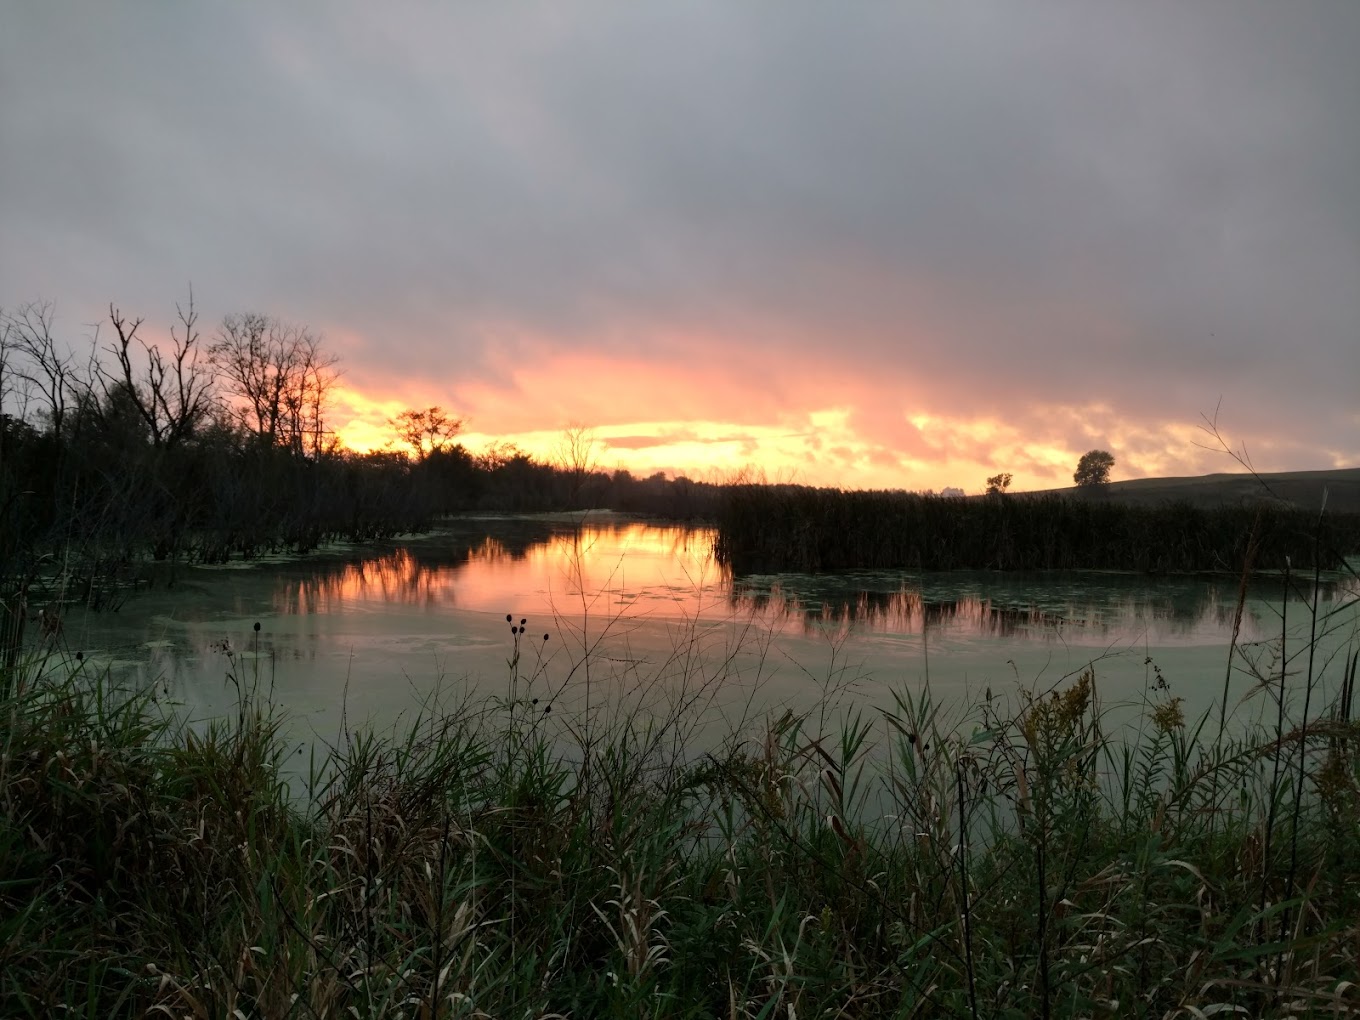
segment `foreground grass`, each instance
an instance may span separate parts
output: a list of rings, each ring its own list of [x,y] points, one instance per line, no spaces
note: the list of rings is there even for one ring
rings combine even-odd
[[[177,723],[149,694],[121,691],[79,666],[9,670],[0,697],[0,1016],[372,1017],[766,1017],[1351,1015],[1360,1013],[1360,733],[1348,718],[1357,660],[1351,655],[1326,706],[1307,673],[1313,718],[1269,707],[1270,727],[1185,721],[1179,700],[1154,690],[1131,725],[1113,729],[1091,672],[1007,708],[991,698],[957,718],[920,695],[898,694],[891,712],[846,716],[831,733],[791,714],[730,738],[719,753],[687,756],[674,739],[681,717],[556,720],[530,698],[429,707],[399,738],[353,732],[303,770],[266,698],[244,689],[235,715],[204,727]],[[1284,700],[1301,703],[1302,666]],[[1261,676],[1262,699],[1285,681]]]

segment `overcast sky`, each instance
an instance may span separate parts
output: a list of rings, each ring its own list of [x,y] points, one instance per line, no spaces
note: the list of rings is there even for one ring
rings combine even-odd
[[[382,420],[404,407],[439,404],[467,416],[470,445],[503,435],[540,450],[568,422],[597,427],[604,466],[722,473],[750,464],[775,477],[851,485],[981,488],[985,475],[1008,469],[1021,489],[1067,484],[1080,453],[1101,446],[1116,455],[1115,478],[1233,469],[1232,461],[1199,448],[1201,414],[1212,414],[1263,470],[1360,466],[1360,2],[1071,2],[502,4],[0,2],[0,307],[53,300],[62,336],[81,346],[111,300],[162,336],[190,283],[208,330],[228,312],[261,311],[320,330],[346,370],[335,423],[355,447],[383,442]]]

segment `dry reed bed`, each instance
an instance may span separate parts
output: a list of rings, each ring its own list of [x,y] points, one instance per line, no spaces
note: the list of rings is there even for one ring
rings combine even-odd
[[[1324,570],[1339,567],[1344,556],[1360,552],[1360,514],[1325,515],[1265,504],[1204,509],[1183,502],[1141,507],[1094,496],[1087,498],[1018,495],[981,498],[951,498],[886,491],[848,491],[788,486],[740,486],[729,489],[719,511],[715,551],[720,561],[738,573],[864,569],[1041,569],[1103,569],[1154,572],[1238,571],[1248,558],[1260,569],[1282,570],[1287,556],[1295,569],[1312,569],[1316,554]]]

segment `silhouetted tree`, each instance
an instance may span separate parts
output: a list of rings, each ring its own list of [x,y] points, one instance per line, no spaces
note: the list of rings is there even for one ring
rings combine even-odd
[[[106,349],[116,360],[114,372],[97,365],[95,372],[107,404],[116,404],[123,411],[139,418],[153,446],[174,448],[190,437],[198,425],[208,414],[213,403],[212,376],[199,361],[197,319],[191,291],[187,310],[176,306],[182,333],[171,327],[173,353],[167,359],[158,346],[148,343],[136,335],[143,319],[129,320],[110,303],[110,319],[118,339]],[[141,370],[134,366],[134,339],[140,348],[142,365]]]
[[[227,394],[238,399],[236,410],[239,422],[267,446],[281,446],[316,457],[326,449],[327,432],[324,421],[327,394],[339,376],[335,368],[339,358],[322,350],[321,338],[305,327],[288,324],[257,313],[226,316],[209,354]]]
[[[1012,481],[1012,473],[1003,472],[988,478],[986,482],[986,494],[991,495],[1000,495],[1005,493]]]
[[[54,438],[59,441],[64,435],[65,414],[68,406],[75,398],[76,377],[73,369],[71,351],[59,349],[52,332],[53,306],[50,302],[30,302],[10,316],[0,316],[0,328],[5,334],[5,348],[22,357],[22,363],[16,358],[9,371],[26,386],[25,398],[35,389],[45,406],[39,412],[50,424]],[[14,383],[11,379],[8,386],[0,385],[0,404],[9,396]]]
[[[388,424],[396,431],[400,439],[412,448],[417,461],[423,461],[431,454],[442,451],[461,430],[464,423],[462,419],[451,416],[438,406],[432,406],[424,410],[406,410],[389,420]]]
[[[572,424],[565,428],[554,451],[554,460],[557,466],[567,477],[570,487],[569,501],[574,509],[581,504],[586,480],[595,470],[599,446],[594,430],[579,424]]]
[[[485,447],[476,459],[479,467],[484,472],[491,473],[523,455],[517,445],[508,441],[493,441]]]
[[[1081,457],[1073,477],[1075,484],[1084,488],[1099,488],[1109,483],[1111,470],[1115,463],[1113,455],[1103,450],[1091,450]]]

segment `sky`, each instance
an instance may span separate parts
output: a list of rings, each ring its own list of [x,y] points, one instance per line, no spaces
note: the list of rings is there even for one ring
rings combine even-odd
[[[1360,466],[1360,4],[1350,0],[1143,0],[986,0],[841,4],[774,2],[439,4],[386,2],[0,3],[0,308],[50,300],[61,337],[83,351],[111,301],[164,338],[190,286],[208,336],[227,313],[258,311],[319,331],[344,368],[330,420],[356,450],[392,441],[384,421],[404,408],[439,405],[463,417],[469,448],[504,439],[548,457],[567,426],[592,428],[600,467],[721,479],[741,476],[844,486],[981,491],[989,474],[1012,472],[1016,490],[1066,485],[1083,451],[1109,449],[1116,479],[1238,469],[1201,428],[1207,415],[1260,471]]]

